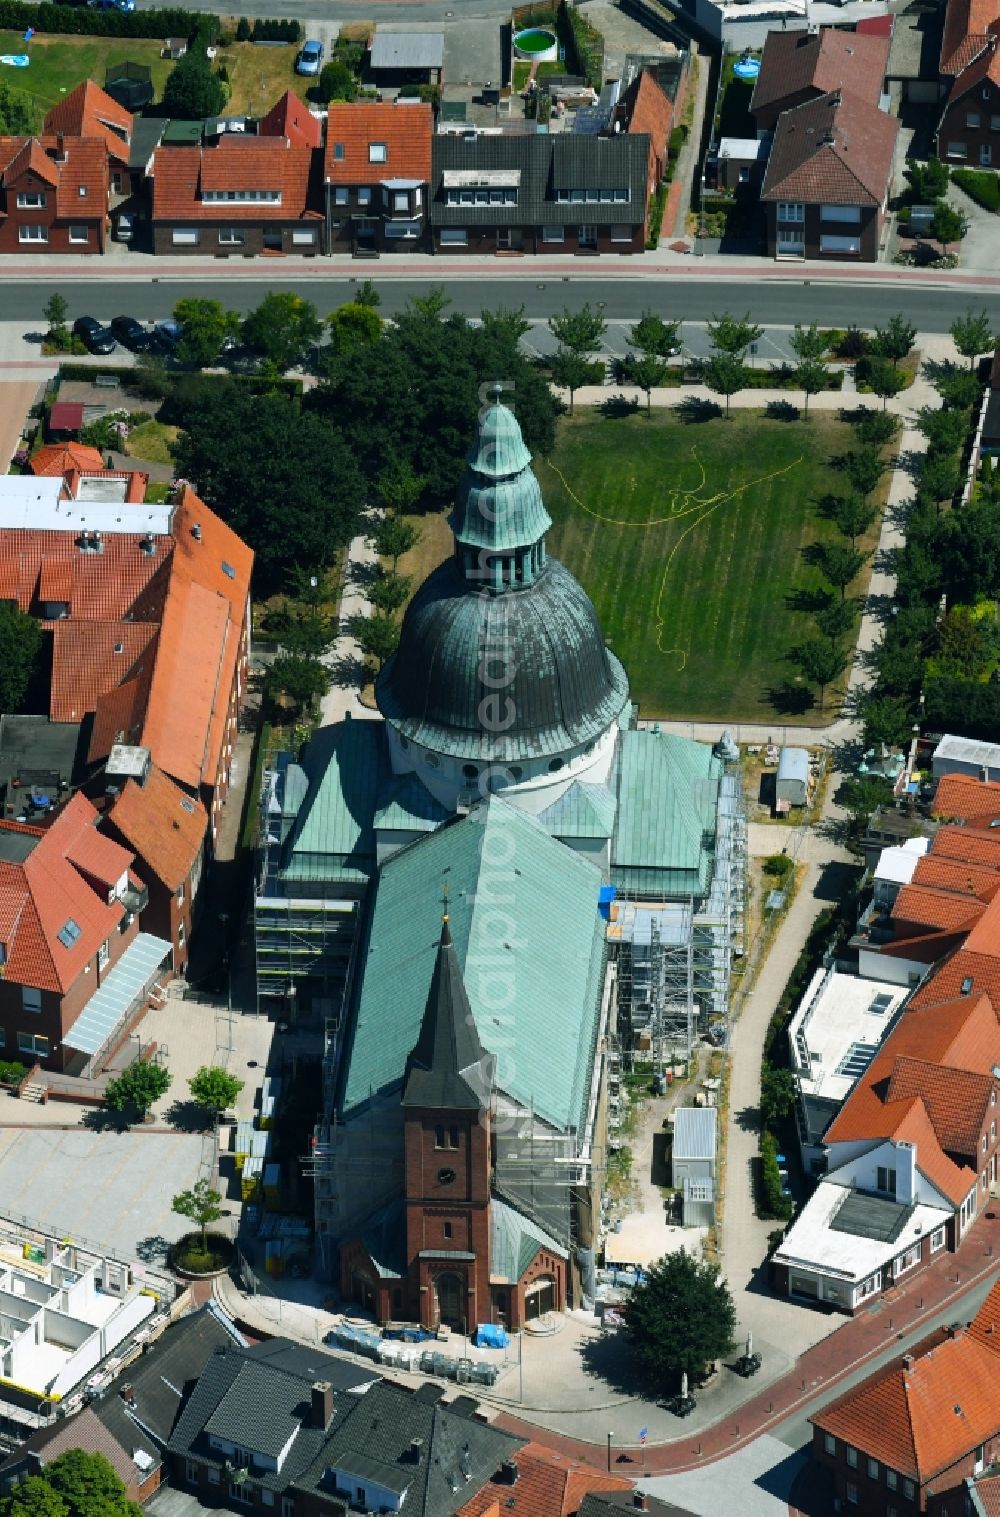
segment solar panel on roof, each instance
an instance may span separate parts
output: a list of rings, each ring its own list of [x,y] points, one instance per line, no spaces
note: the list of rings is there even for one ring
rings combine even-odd
[[[856,1078],[865,1072],[876,1052],[876,1045],[865,1042],[860,1041],[853,1043],[838,1065],[837,1074],[846,1075]]]

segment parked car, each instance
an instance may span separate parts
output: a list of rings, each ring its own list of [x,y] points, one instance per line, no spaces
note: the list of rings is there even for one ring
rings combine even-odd
[[[128,242],[133,238],[136,221],[135,213],[130,211],[119,211],[115,219],[115,237],[117,241]]]
[[[91,353],[105,355],[116,351],[117,344],[109,329],[90,316],[81,316],[74,322],[73,331],[74,335],[80,338]]]
[[[133,316],[121,315],[114,317],[110,324],[110,331],[120,343],[133,352],[145,352],[151,348],[151,336],[147,328]]]
[[[310,39],[305,42],[296,59],[295,71],[300,75],[318,75],[320,71],[324,54],[324,47],[321,41]]]
[[[182,334],[182,324],[172,319],[155,322],[153,329],[152,343],[162,351],[171,355],[175,354]]]

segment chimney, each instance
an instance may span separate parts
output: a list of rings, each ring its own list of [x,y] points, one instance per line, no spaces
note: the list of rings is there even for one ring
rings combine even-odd
[[[329,1381],[319,1381],[312,1383],[311,1394],[312,1425],[324,1431],[328,1428],[333,1416],[334,1404],[334,1397],[332,1385]]]
[[[498,1481],[503,1484],[514,1485],[517,1481],[519,1477],[519,1470],[517,1464],[512,1460],[504,1460],[501,1465],[498,1474]]]
[[[202,535],[202,530],[199,523],[194,523],[191,528],[191,534],[196,541],[201,541]]]
[[[643,1512],[648,1512],[648,1497],[646,1492],[637,1489],[633,1491],[633,1499],[632,1503],[633,1509]]]
[[[424,1441],[421,1437],[416,1437],[411,1440],[409,1448],[409,1455],[411,1463],[419,1465],[421,1461]]]
[[[908,1371],[912,1365],[913,1361],[913,1354],[907,1353],[903,1355],[902,1360],[904,1371]]]
[[[67,160],[64,135],[61,131],[56,133],[56,153],[55,158],[57,163],[65,163]]]

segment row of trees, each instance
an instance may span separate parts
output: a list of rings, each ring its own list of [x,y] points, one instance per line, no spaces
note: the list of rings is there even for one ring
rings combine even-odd
[[[142,1119],[153,1105],[166,1094],[172,1083],[171,1073],[162,1065],[139,1059],[106,1085],[105,1102],[110,1110]],[[214,1120],[234,1102],[244,1083],[219,1066],[203,1066],[187,1081],[192,1099]]]
[[[958,354],[968,365],[938,364],[927,370],[943,404],[920,411],[916,424],[928,443],[914,472],[914,494],[907,508],[906,542],[894,558],[897,578],[893,615],[887,619],[882,640],[872,655],[874,683],[861,705],[867,744],[901,745],[908,740],[913,723],[925,718],[930,725],[974,736],[993,736],[1000,721],[1000,687],[987,676],[1000,657],[992,600],[1000,594],[1000,497],[989,473],[979,480],[968,503],[954,508],[964,479],[963,456],[983,391],[975,369],[978,357],[992,349],[996,340],[987,314],[970,312],[956,319],[950,330]],[[949,609],[941,615],[941,596]]]

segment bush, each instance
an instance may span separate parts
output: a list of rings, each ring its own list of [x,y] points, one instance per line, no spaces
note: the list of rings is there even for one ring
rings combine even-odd
[[[793,870],[793,861],[785,854],[776,854],[766,858],[763,863],[763,872],[770,877],[780,881],[785,879]]]
[[[218,18],[198,14],[179,7],[162,8],[127,12],[115,10],[97,11],[85,5],[61,5],[42,0],[37,3],[25,3],[21,0],[0,0],[0,29],[23,32],[29,25],[42,34],[62,34],[154,38],[173,36],[191,37],[206,22],[218,30]]]
[[[15,1086],[22,1080],[26,1072],[25,1066],[16,1060],[10,1061],[0,1060],[0,1084]]]
[[[846,329],[837,347],[837,357],[848,360],[856,360],[865,356],[868,350],[868,334],[853,324]]]
[[[251,30],[249,22],[246,17],[241,16],[237,26],[235,38],[236,42],[245,42],[251,39]]]
[[[955,184],[978,205],[994,213],[1000,212],[1000,184],[994,172],[959,168],[952,171],[952,178]]]
[[[671,130],[668,140],[668,158],[675,161],[687,139],[689,131],[688,127],[682,124],[675,127]]]
[[[882,446],[894,440],[898,429],[898,420],[893,414],[876,410],[868,407],[859,407],[849,418],[859,442],[865,445]]]
[[[224,1235],[210,1232],[207,1236],[208,1249],[203,1249],[200,1233],[186,1234],[171,1249],[171,1261],[175,1266],[192,1274],[204,1274],[227,1268],[234,1258],[233,1244]]]
[[[295,43],[300,40],[302,33],[300,23],[291,18],[265,19],[260,17],[253,22],[251,36],[253,41],[269,41]]]
[[[647,250],[655,250],[658,246],[660,238],[667,195],[667,184],[660,184],[650,198],[648,213],[648,227],[646,243]]]

